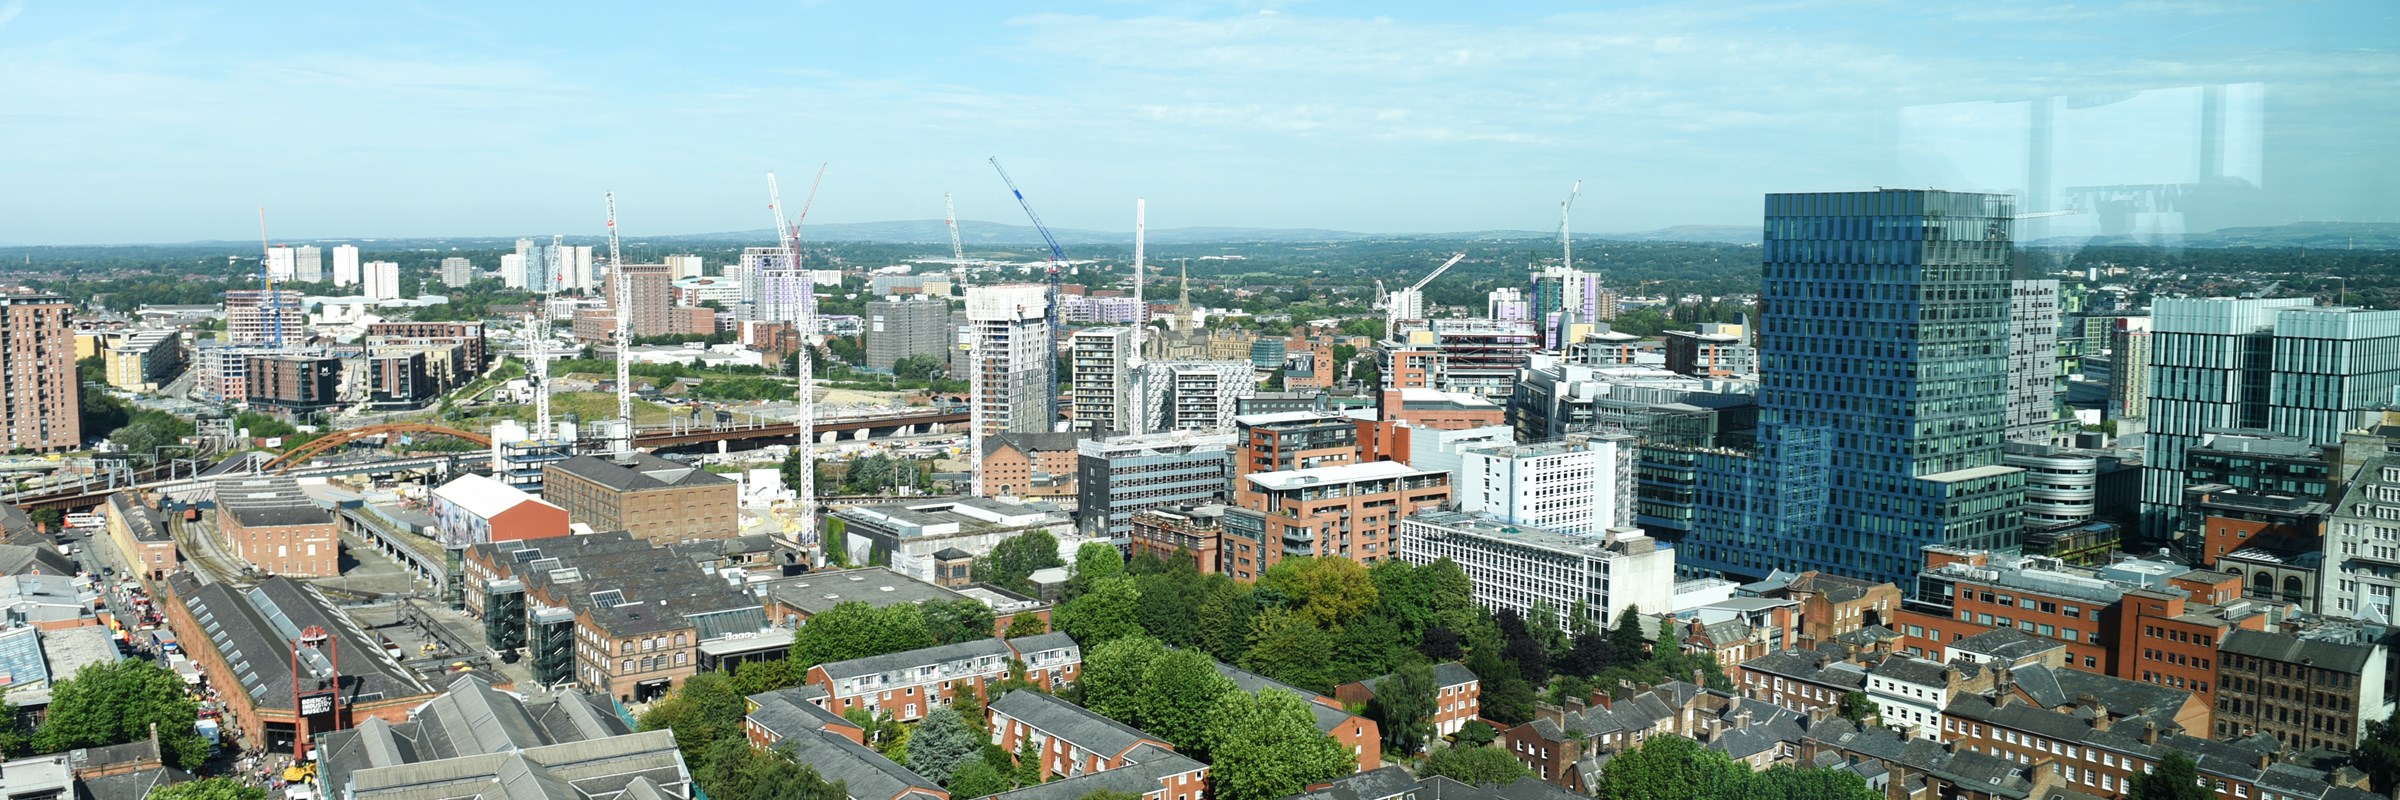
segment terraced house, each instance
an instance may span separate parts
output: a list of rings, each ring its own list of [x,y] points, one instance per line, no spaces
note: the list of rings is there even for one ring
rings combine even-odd
[[[855,709],[889,713],[902,723],[920,719],[933,708],[951,705],[962,693],[971,693],[980,698],[988,685],[1008,678],[1014,661],[1025,663],[1027,680],[1058,688],[1080,675],[1081,651],[1065,633],[1053,633],[1008,640],[984,639],[812,666],[805,682],[823,689],[823,696],[811,700],[837,715]],[[1042,663],[1037,675],[1034,662]]]

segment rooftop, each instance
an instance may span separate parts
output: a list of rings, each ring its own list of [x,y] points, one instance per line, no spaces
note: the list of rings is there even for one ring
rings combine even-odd
[[[822,613],[841,603],[856,601],[879,607],[908,603],[946,602],[965,598],[963,594],[884,568],[861,568],[846,570],[813,572],[802,576],[767,581],[759,584],[759,590],[771,599],[789,606],[808,616]]]
[[[1293,470],[1249,474],[1246,479],[1263,489],[1272,491],[1422,475],[1443,475],[1440,471],[1420,470],[1403,463],[1390,461],[1375,461]]]
[[[324,785],[345,786],[352,775],[364,770],[414,766],[414,773],[435,777],[455,765],[432,766],[436,762],[635,735],[634,731],[606,696],[581,692],[545,693],[529,696],[494,689],[482,676],[466,675],[453,680],[445,691],[414,711],[408,720],[397,724],[373,717],[350,729],[327,732],[318,741]],[[652,752],[638,752],[637,761],[650,771],[667,766]],[[386,784],[407,783],[404,771],[383,774]]]
[[[507,484],[483,475],[468,473],[444,484],[433,491],[434,496],[444,499],[479,517],[488,518],[527,502],[537,503],[554,509],[558,506]]]
[[[219,478],[213,484],[214,495],[220,512],[246,527],[265,527],[332,524],[333,514],[309,498],[293,477],[237,475]]]
[[[550,464],[546,468],[577,476],[615,491],[643,491],[677,487],[709,485],[732,485],[733,481],[720,475],[644,453],[629,453],[630,463],[621,463],[614,457],[583,455]]]
[[[204,631],[182,631],[185,647],[203,646],[215,649],[256,707],[290,709],[294,684],[292,644],[306,629],[321,628],[329,634],[341,659],[341,685],[344,704],[410,697],[432,693],[433,689],[407,670],[314,587],[280,576],[270,576],[252,588],[242,589],[220,583],[201,583],[195,573],[183,572],[168,576],[168,601],[182,603]],[[318,654],[301,660],[300,668],[309,672],[312,683],[330,672],[330,660]],[[229,692],[234,687],[218,686],[218,692]],[[205,636],[205,644],[193,640]]]

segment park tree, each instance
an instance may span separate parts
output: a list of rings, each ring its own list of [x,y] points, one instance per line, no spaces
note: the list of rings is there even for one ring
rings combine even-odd
[[[1279,607],[1266,607],[1252,618],[1249,648],[1243,656],[1242,665],[1252,671],[1311,690],[1322,691],[1331,688],[1331,659],[1335,646],[1335,636],[1312,622],[1300,613]]]
[[[1506,750],[1479,746],[1454,746],[1437,751],[1428,757],[1419,775],[1425,777],[1440,775],[1471,785],[1484,786],[1505,785],[1534,774]]]
[[[1141,635],[1116,639],[1087,649],[1079,676],[1082,706],[1098,714],[1128,724],[1136,724],[1140,718],[1138,694],[1139,684],[1147,678],[1150,664],[1165,653],[1166,649],[1155,640]]]
[[[1158,737],[1196,759],[1207,759],[1205,732],[1209,716],[1223,694],[1238,690],[1233,681],[1218,672],[1212,659],[1197,651],[1166,650],[1152,658],[1134,695],[1138,728]]]
[[[1747,780],[1751,770],[1721,753],[1705,749],[1696,741],[1678,736],[1655,736],[1644,740],[1639,746],[1619,754],[1604,767],[1597,783],[1595,795],[1616,800],[1731,800]]]
[[[267,800],[266,788],[244,784],[230,778],[220,776],[198,779],[155,789],[148,794],[146,800]]]
[[[1434,736],[1433,716],[1437,705],[1438,682],[1432,667],[1420,664],[1404,667],[1377,682],[1366,714],[1377,722],[1387,746],[1402,753],[1411,754],[1421,751]]]
[[[925,620],[925,626],[934,644],[952,644],[990,638],[995,628],[995,616],[992,607],[980,601],[968,598],[943,602],[928,602],[918,606]]]
[[[1305,619],[1321,628],[1339,625],[1373,605],[1377,599],[1377,588],[1364,567],[1347,558],[1323,557],[1286,559],[1269,568],[1259,582],[1259,590],[1282,598]]]
[[[846,800],[846,783],[825,781],[813,768],[785,756],[766,752],[753,747],[746,739],[737,736],[716,741],[711,745],[704,765],[691,768],[693,778],[710,797],[752,800]]]
[[[963,763],[979,755],[982,740],[955,709],[937,706],[916,724],[908,740],[908,766],[925,777],[946,785],[953,774]]]
[[[1144,632],[1139,620],[1139,590],[1134,578],[1122,575],[1115,575],[1095,581],[1088,591],[1055,609],[1054,615],[1058,628],[1086,647],[1130,636],[1140,635]]]
[[[848,601],[812,617],[795,631],[790,657],[804,670],[815,665],[927,647],[936,643],[926,626],[926,616],[911,603],[878,608],[861,601]]]
[[[33,746],[37,752],[57,753],[75,749],[106,746],[147,739],[154,725],[159,735],[165,761],[191,771],[205,763],[210,746],[195,730],[199,708],[180,676],[147,660],[122,660],[85,666],[71,678],[53,684],[48,714],[35,734]]]
[[[2194,761],[2185,753],[2175,750],[2167,750],[2148,773],[2134,775],[2127,783],[2123,800],[2213,800],[2213,792],[2203,786]]]
[[[978,757],[963,764],[951,775],[946,787],[953,798],[981,798],[1016,788],[1010,771],[990,763],[987,757]]]
[[[1317,729],[1307,701],[1290,693],[1272,689],[1256,693],[1235,692],[1222,695],[1203,735],[1212,759],[1211,781],[1217,797],[1226,800],[1277,800],[1297,794],[1306,787],[1351,773],[1357,761],[1351,751]]]
[[[747,712],[746,699],[731,677],[721,672],[704,672],[690,676],[676,691],[652,705],[638,720],[642,730],[671,730],[687,764],[695,774],[703,772],[713,757],[722,754],[714,747],[719,741],[744,739],[744,717]]]

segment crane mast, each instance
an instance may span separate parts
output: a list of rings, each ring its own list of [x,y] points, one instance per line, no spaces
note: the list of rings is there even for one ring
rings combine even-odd
[[[1050,259],[1047,270],[1048,290],[1046,301],[1046,321],[1052,349],[1057,347],[1060,334],[1060,293],[1061,267],[1065,259],[1062,247],[1035,211],[1020,189],[995,156],[988,159],[1048,246]],[[1045,360],[1048,383],[1045,394],[1049,399],[1044,430],[1055,424],[1058,414],[1056,390],[1059,377],[1056,373],[1056,356],[1054,351]]]
[[[1134,282],[1133,289],[1137,310],[1132,349],[1128,364],[1137,394],[1134,400],[1135,408],[1120,410],[1131,423],[1130,433],[1139,435],[1147,432],[1146,415],[1148,402],[1147,383],[1142,370],[1144,350],[1149,317],[1144,295],[1145,274],[1146,198],[1136,198],[1136,221],[1133,256]]]
[[[1462,252],[1455,254],[1436,269],[1410,287],[1392,292],[1388,296],[1386,308],[1387,320],[1386,338],[1397,340],[1400,321],[1421,318],[1423,314],[1422,288],[1462,260],[1466,254]]]
[[[815,498],[816,448],[813,361],[814,356],[813,337],[815,325],[808,297],[796,303],[795,333],[799,340],[798,354],[794,361],[798,389],[797,393],[798,429],[803,432],[798,451],[804,467],[796,490],[801,528],[797,538],[802,543],[816,543]],[[770,209],[773,213],[779,240],[787,264],[796,271],[799,265],[799,228],[795,225],[787,228],[774,173],[769,172]],[[814,186],[808,203],[813,205]],[[821,181],[823,170],[822,165],[817,178]]]
[[[970,431],[969,454],[971,491],[976,497],[984,496],[984,484],[983,445],[984,441],[983,362],[980,329],[971,323],[958,347],[967,351],[970,377]],[[959,234],[953,200],[950,193],[945,193],[945,219],[953,247],[954,263],[958,265],[960,283],[963,287],[966,275],[962,241]]]
[[[259,219],[262,247],[260,278],[264,295],[261,299],[265,304],[269,318],[271,347],[279,349],[283,346],[282,320],[279,295],[276,291],[271,269],[271,246],[267,238],[265,213],[263,206],[259,208]]]
[[[1570,221],[1571,207],[1579,195],[1581,180],[1576,180],[1569,196],[1561,203],[1560,235],[1562,246],[1562,266],[1568,269],[1573,269]]]
[[[634,434],[634,422],[630,376],[630,349],[632,342],[633,308],[631,298],[631,281],[624,268],[613,192],[607,192],[606,200],[609,261],[615,277],[614,303],[616,307],[615,324],[617,410],[622,430],[618,432],[619,439],[613,443],[618,454],[631,453]]]

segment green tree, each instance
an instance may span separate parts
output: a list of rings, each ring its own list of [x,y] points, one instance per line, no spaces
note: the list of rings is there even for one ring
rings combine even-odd
[[[265,800],[268,792],[262,787],[247,785],[226,777],[209,777],[159,788],[149,793],[146,800]]]
[[[1418,775],[1428,777],[1438,775],[1472,785],[1483,786],[1505,785],[1534,773],[1507,751],[1488,747],[1474,746],[1454,746],[1437,751],[1429,756]]]
[[[1031,737],[1022,737],[1019,750],[1015,755],[1013,778],[1018,787],[1035,785],[1041,782],[1041,759]]]
[[[1639,606],[1628,606],[1619,616],[1617,622],[1608,633],[1608,648],[1613,665],[1624,666],[1640,663],[1646,659],[1648,642],[1642,631]]]
[[[1497,729],[1480,719],[1471,719],[1462,725],[1459,731],[1451,736],[1457,747],[1483,747],[1493,742],[1497,736]]]
[[[2147,773],[2134,775],[2127,783],[2123,800],[2211,800],[2214,795],[2209,789],[2203,786],[2194,761],[2181,751],[2169,750]]]
[[[1203,736],[1212,758],[1211,782],[1217,797],[1227,800],[1277,800],[1299,793],[1304,787],[1351,773],[1357,761],[1350,750],[1317,730],[1307,701],[1285,691],[1268,690],[1256,694],[1235,692],[1222,695]]]
[[[1846,770],[1819,768],[1796,768],[1789,765],[1779,765],[1751,776],[1742,798],[1805,798],[1831,800],[1883,800],[1886,795],[1869,787],[1862,776]]]
[[[1105,579],[1119,576],[1125,573],[1123,558],[1115,545],[1107,541],[1090,541],[1079,546],[1075,558],[1076,578],[1086,587]]]
[[[1335,635],[1312,623],[1300,613],[1277,607],[1263,608],[1252,618],[1249,649],[1243,656],[1241,664],[1249,670],[1314,691],[1331,689],[1331,659],[1336,643]]]
[[[1016,788],[1012,774],[990,763],[987,758],[979,757],[962,765],[952,774],[946,787],[952,797],[964,799],[984,797]]]
[[[1134,694],[1137,721],[1134,726],[1160,738],[1196,759],[1207,759],[1205,732],[1210,714],[1223,694],[1238,690],[1233,681],[1217,672],[1213,660],[1196,651],[1178,649],[1161,652],[1150,661]]]
[[[1439,686],[1432,667],[1420,664],[1404,667],[1377,682],[1374,688],[1374,695],[1367,708],[1367,715],[1378,723],[1386,745],[1399,752],[1413,754],[1423,749],[1435,733],[1432,717],[1436,709]]]
[[[977,756],[981,748],[981,739],[956,710],[948,707],[937,707],[928,713],[912,730],[908,740],[907,765],[921,775],[945,785],[961,764]]]
[[[1621,800],[1732,800],[1750,778],[1751,770],[1722,753],[1704,749],[1698,742],[1681,736],[1652,736],[1637,747],[1618,754],[1603,769],[1594,791],[1595,796]]]
[[[74,749],[113,745],[148,739],[152,725],[158,730],[164,760],[188,770],[198,769],[209,756],[209,744],[197,732],[198,705],[178,674],[145,660],[124,660],[85,666],[71,678],[54,684],[48,714],[34,737],[33,746],[38,752],[56,753]]]
[[[918,607],[924,617],[924,623],[935,644],[950,644],[991,638],[995,627],[994,612],[988,604],[972,599],[960,599],[946,602],[928,602]]]
[[[1139,636],[1116,639],[1087,649],[1078,680],[1082,704],[1089,710],[1120,722],[1134,724],[1140,720],[1139,684],[1147,679],[1150,664],[1167,652],[1156,640]]]
[[[1143,634],[1139,618],[1139,590],[1134,578],[1118,575],[1096,581],[1086,593],[1056,608],[1054,615],[1058,628],[1086,647],[1120,638]]]
[[[710,745],[704,766],[694,766],[690,772],[702,790],[712,797],[751,800],[843,800],[847,797],[846,782],[826,782],[813,768],[783,755],[769,753],[752,747],[746,739],[737,736],[715,741]]]
[[[787,652],[787,657],[739,663],[731,672],[735,691],[744,696],[797,686],[805,681],[805,670],[789,657]]]
[[[1339,625],[1373,605],[1377,599],[1377,588],[1364,567],[1347,558],[1322,557],[1286,559],[1271,567],[1261,579],[1259,589],[1284,598],[1310,622],[1323,627]]]
[[[1011,617],[1004,634],[1005,638],[1012,639],[1043,634],[1049,631],[1048,621],[1039,615],[1031,614],[1019,614]]]
[[[914,605],[906,604],[877,608],[861,601],[842,602],[824,613],[812,617],[795,631],[790,657],[804,670],[815,665],[923,648],[935,644],[926,624],[926,617]]]
[[[896,376],[903,379],[929,381],[945,377],[947,373],[947,366],[941,358],[931,355],[919,354],[905,357],[895,362],[892,369]]]
[[[2380,795],[2391,796],[2396,788],[2400,788],[2400,727],[2388,719],[2367,722],[2362,732],[2364,736],[2350,757],[2350,764],[2367,775],[2371,789]]]
[[[671,730],[688,765],[695,774],[705,772],[712,758],[722,753],[714,747],[723,740],[743,740],[747,705],[745,697],[735,685],[733,679],[721,672],[705,672],[692,675],[673,693],[652,705],[638,720],[642,730]]]
[[[1850,691],[1843,694],[1839,701],[1838,711],[1843,718],[1865,725],[1870,724],[1878,715],[1879,707],[1864,691]]]
[[[1057,539],[1048,532],[1036,530],[1017,535],[996,543],[990,552],[977,558],[973,566],[973,573],[981,580],[1013,591],[1030,592],[1033,588],[1027,576],[1039,569],[1066,566],[1065,560],[1059,556]]]
[[[806,470],[810,467],[799,449],[794,449],[786,458],[781,466],[780,470],[785,486],[795,491],[799,489],[807,475]]]

